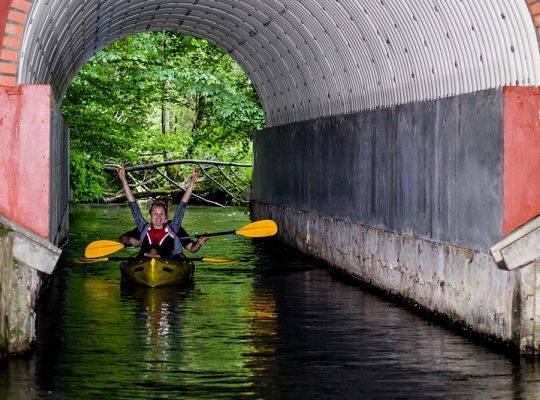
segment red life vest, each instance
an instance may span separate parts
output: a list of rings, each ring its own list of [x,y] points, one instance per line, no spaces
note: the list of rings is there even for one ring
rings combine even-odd
[[[153,244],[162,245],[163,241],[167,238],[169,230],[166,223],[165,225],[164,223],[164,229],[157,229],[152,226],[150,226],[147,233],[147,237],[149,242],[149,244]]]

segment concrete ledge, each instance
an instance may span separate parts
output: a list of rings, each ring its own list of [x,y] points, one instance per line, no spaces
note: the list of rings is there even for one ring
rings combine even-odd
[[[495,261],[499,267],[509,270],[525,266],[540,258],[540,216],[537,217],[525,224],[515,230],[494,246],[490,250]]]
[[[51,274],[54,270],[61,253],[60,249],[54,246],[45,239],[23,228],[4,217],[0,215],[0,359],[10,354],[23,353],[29,350],[35,339],[35,306],[37,298],[43,279],[43,273]]]
[[[0,214],[0,224],[12,231],[14,236],[13,245],[13,257],[18,261],[29,267],[51,275],[56,266],[56,264],[61,254],[61,249],[55,246],[45,239],[34,233],[14,223]]]
[[[391,293],[413,301],[428,309],[445,315],[477,332],[489,335],[504,341],[512,342],[526,353],[540,350],[540,322],[540,312],[535,312],[535,303],[540,300],[537,295],[537,270],[528,267],[510,272],[498,269],[488,253],[431,241],[409,235],[386,231],[345,220],[270,204],[252,202],[252,208],[255,218],[273,218],[279,225],[279,237],[306,253],[321,259],[351,276]]]

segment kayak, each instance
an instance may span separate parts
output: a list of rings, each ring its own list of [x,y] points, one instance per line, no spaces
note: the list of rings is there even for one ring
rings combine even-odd
[[[121,274],[123,278],[141,285],[152,287],[178,285],[184,284],[189,282],[193,279],[194,265],[192,261],[179,261],[168,259],[148,257],[138,257],[124,261],[120,265]]]

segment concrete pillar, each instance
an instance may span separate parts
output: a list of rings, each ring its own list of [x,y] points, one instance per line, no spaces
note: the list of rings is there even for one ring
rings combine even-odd
[[[514,326],[513,333],[516,343],[523,354],[540,354],[540,215],[513,231],[490,249],[493,259],[501,270],[506,270],[508,274],[519,274],[514,304]]]
[[[521,269],[520,272],[521,277],[518,301],[516,312],[517,315],[516,340],[522,354],[540,354],[540,261],[536,261]]]
[[[29,350],[35,338],[35,307],[40,288],[45,277],[53,272],[61,253],[60,249],[55,247],[46,240],[30,231],[23,228],[0,215],[0,358],[8,354],[21,353]]]

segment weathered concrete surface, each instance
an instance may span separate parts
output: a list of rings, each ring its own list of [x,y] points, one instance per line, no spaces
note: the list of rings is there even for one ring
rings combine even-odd
[[[510,270],[524,266],[536,260],[540,260],[540,215],[527,223],[516,229],[501,241],[495,245],[491,247],[490,251],[495,261],[499,267]]]
[[[514,335],[522,353],[527,354],[540,354],[540,261],[537,261],[523,268],[515,271],[520,273],[520,286],[519,296],[516,302],[516,308],[514,312],[516,317],[516,323],[514,329]]]
[[[411,300],[432,311],[443,314],[475,330],[515,344],[525,352],[540,349],[540,264],[509,272],[498,269],[488,253],[449,245],[406,234],[400,234],[363,225],[354,221],[252,201],[252,211],[255,218],[273,218],[279,226],[278,237],[305,252],[320,259],[351,276],[393,294]]]
[[[11,303],[11,290],[9,290],[11,281],[11,275],[13,267],[12,246],[14,240],[7,229],[3,229],[0,232],[0,359],[4,358],[8,352],[8,347],[9,317],[10,313],[9,306]]]
[[[61,250],[52,245],[48,241],[8,220],[0,215],[0,357],[10,353],[21,353],[29,350],[35,338],[35,307],[40,288],[46,274],[52,273],[61,254]]]
[[[11,274],[11,293],[8,322],[9,320],[8,339],[8,353],[13,354],[22,353],[29,350],[36,337],[35,330],[36,315],[35,310],[36,302],[43,280],[41,279],[38,271],[23,264],[15,261],[13,264],[13,270]]]
[[[52,274],[56,266],[56,264],[61,254],[61,250],[46,240],[34,233],[16,224],[0,214],[0,224],[4,229],[8,229],[13,239],[13,251],[12,249],[13,258],[19,263],[24,264],[47,274]]]

